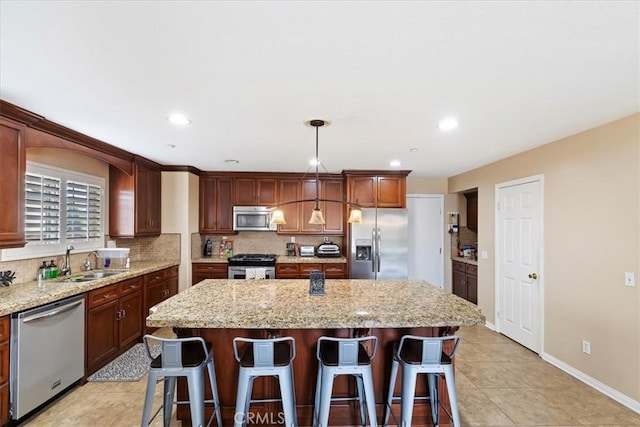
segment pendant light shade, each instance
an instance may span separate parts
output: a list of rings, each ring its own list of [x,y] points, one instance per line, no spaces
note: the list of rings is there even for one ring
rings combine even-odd
[[[325,220],[324,220],[322,212],[319,208],[315,208],[312,212],[311,219],[310,217],[309,224],[316,224],[320,225],[325,224]]]
[[[347,222],[350,223],[357,224],[361,224],[362,222],[362,211],[358,208],[352,208]]]
[[[274,224],[286,224],[286,219],[285,221],[284,212],[280,209],[275,209],[272,213],[271,219],[271,223]]]

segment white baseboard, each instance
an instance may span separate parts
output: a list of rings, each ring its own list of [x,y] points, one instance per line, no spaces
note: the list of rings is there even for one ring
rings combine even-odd
[[[542,353],[541,355],[542,359],[562,370],[586,384],[639,414],[640,414],[640,402],[636,401],[620,392],[578,370],[547,353]]]
[[[494,331],[496,330],[496,328],[494,324],[489,322],[485,322],[485,326],[491,330]]]

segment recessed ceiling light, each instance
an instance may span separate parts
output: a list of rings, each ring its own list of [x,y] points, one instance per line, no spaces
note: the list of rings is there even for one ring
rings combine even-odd
[[[448,117],[440,121],[439,125],[439,129],[443,131],[449,131],[454,129],[458,127],[458,122],[456,118],[452,117]]]
[[[172,149],[176,147],[176,145],[174,144],[167,144],[168,147]]]
[[[389,165],[392,167],[399,167],[401,164],[402,163],[398,160],[394,160],[390,161]]]
[[[172,115],[168,116],[168,120],[172,123],[176,125],[187,125],[191,123],[191,120],[190,120],[185,116],[181,114],[170,114]]]
[[[414,147],[412,149],[411,147],[409,151],[412,152],[417,152],[418,150],[418,148]]]
[[[238,160],[234,159],[227,159],[223,162],[230,164],[238,164],[239,162]]]

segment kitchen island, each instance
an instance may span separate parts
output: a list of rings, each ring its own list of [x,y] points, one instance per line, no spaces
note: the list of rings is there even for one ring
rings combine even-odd
[[[292,336],[296,339],[296,358],[293,362],[299,425],[310,425],[314,395],[317,364],[314,344],[321,335],[346,337],[357,335],[376,335],[379,340],[378,353],[373,361],[374,379],[378,416],[382,415],[392,357],[392,345],[404,334],[435,336],[452,334],[461,326],[484,324],[484,317],[476,306],[423,281],[397,280],[326,280],[326,295],[309,295],[309,280],[204,280],[152,308],[146,324],[152,327],[173,327],[179,335],[201,336],[213,343],[218,385],[225,424],[232,424],[238,371],[233,355],[232,338],[239,336],[249,337]],[[354,402],[343,401],[332,404],[330,425],[356,425],[360,419]],[[277,396],[277,383],[269,378],[259,378],[254,385],[254,399]],[[278,420],[279,403],[253,404],[250,411]],[[337,378],[334,387],[334,396],[354,395],[354,385],[346,378]],[[415,425],[430,424],[428,405],[416,405],[414,415]],[[188,407],[181,406],[177,416],[185,421],[189,416]],[[186,398],[186,387],[182,383],[179,387],[179,398]],[[441,399],[447,404],[445,386],[440,389]]]

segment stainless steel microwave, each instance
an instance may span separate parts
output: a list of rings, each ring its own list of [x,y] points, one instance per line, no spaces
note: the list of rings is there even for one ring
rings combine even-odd
[[[271,221],[272,209],[264,206],[234,206],[233,211],[233,229],[236,231],[277,231],[277,224],[272,224]]]

